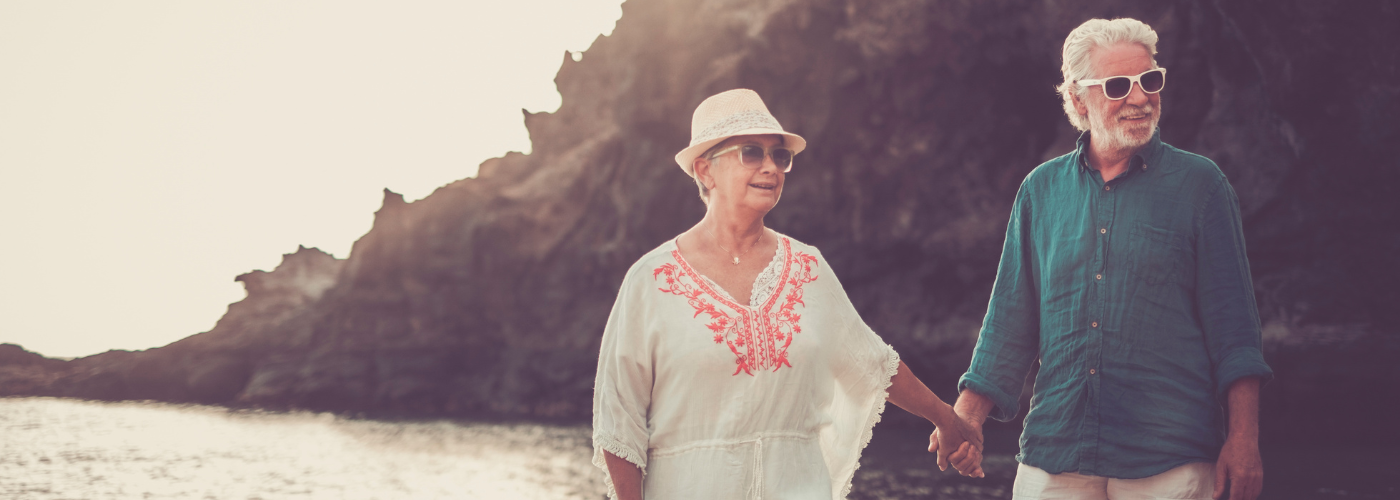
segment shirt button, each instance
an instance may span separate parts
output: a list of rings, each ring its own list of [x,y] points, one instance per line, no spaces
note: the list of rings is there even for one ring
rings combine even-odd
[[[1142,170],[1146,170],[1148,167],[1149,166],[1145,163],[1143,163],[1141,167]]]
[[[1089,371],[1090,374],[1092,375],[1096,374],[1096,370],[1092,368]]]
[[[1098,327],[1098,323],[1096,321],[1091,323],[1091,327],[1096,328]]]
[[[1111,191],[1111,186],[1105,186],[1105,191]]]
[[[1101,234],[1106,234],[1106,228],[1101,228],[1100,231]]]
[[[1102,279],[1102,275],[1100,274],[1096,274],[1096,280],[1100,280]]]

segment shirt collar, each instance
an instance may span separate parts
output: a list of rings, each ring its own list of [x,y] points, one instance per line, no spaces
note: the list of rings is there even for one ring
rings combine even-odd
[[[1160,127],[1153,134],[1148,143],[1141,148],[1130,160],[1131,164],[1128,173],[1148,170],[1157,164],[1162,155],[1163,145],[1160,139]],[[1092,171],[1088,164],[1086,151],[1090,140],[1090,132],[1084,130],[1076,141],[1075,162],[1085,171]]]

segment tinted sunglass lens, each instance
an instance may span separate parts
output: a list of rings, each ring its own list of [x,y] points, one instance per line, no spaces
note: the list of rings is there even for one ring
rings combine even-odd
[[[793,156],[791,150],[778,148],[780,149],[774,149],[771,154],[775,165],[784,169],[788,168],[791,164]]]
[[[744,165],[754,167],[762,165],[765,153],[762,147],[751,145],[746,145],[741,148],[741,161]]]
[[[1126,96],[1131,91],[1132,81],[1125,77],[1115,77],[1109,79],[1103,83],[1103,88],[1107,97],[1111,99],[1120,99]]]
[[[1164,81],[1164,72],[1160,71],[1152,71],[1141,76],[1140,84],[1145,92],[1150,93],[1158,92],[1163,89]]]

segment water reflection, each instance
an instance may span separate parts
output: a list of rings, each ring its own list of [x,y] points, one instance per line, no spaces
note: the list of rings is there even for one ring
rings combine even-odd
[[[327,414],[232,411],[223,408],[135,402],[107,403],[43,398],[0,399],[0,496],[7,498],[233,498],[246,499],[315,498],[376,499],[409,498],[551,499],[600,498],[604,490],[599,473],[589,464],[590,443],[587,427],[475,424],[444,421],[396,422],[346,419]]]

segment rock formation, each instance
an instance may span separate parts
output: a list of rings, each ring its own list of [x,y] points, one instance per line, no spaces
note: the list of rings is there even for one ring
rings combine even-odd
[[[1269,386],[1270,428],[1284,433],[1314,415],[1297,400],[1362,408],[1320,385],[1380,376],[1393,397],[1400,378],[1385,358],[1397,353],[1399,253],[1400,63],[1399,9],[1386,2],[1180,0],[1148,3],[915,0],[629,0],[613,35],[599,38],[578,63],[566,56],[556,79],[563,105],[554,113],[524,113],[534,152],[488,160],[476,178],[454,181],[414,204],[389,191],[372,227],[343,262],[308,248],[289,255],[274,272],[242,275],[249,294],[210,332],[144,352],[110,352],[53,366],[9,366],[29,358],[0,348],[0,389],[8,393],[155,399],[402,414],[582,419],[588,415],[598,340],[622,274],[636,258],[695,223],[704,213],[693,184],[670,159],[687,142],[690,113],[704,97],[736,86],[756,89],[785,126],[809,140],[767,225],[822,249],[863,315],[945,397],[968,360],[992,282],[1011,201],[1022,177],[1041,161],[1068,152],[1075,138],[1056,97],[1060,43],[1071,29],[1089,17],[1136,17],[1154,26],[1161,36],[1159,63],[1171,69],[1161,125],[1165,142],[1213,158],[1229,176],[1241,199],[1260,306],[1279,380]],[[1372,368],[1311,366],[1349,352],[1362,353]]]

